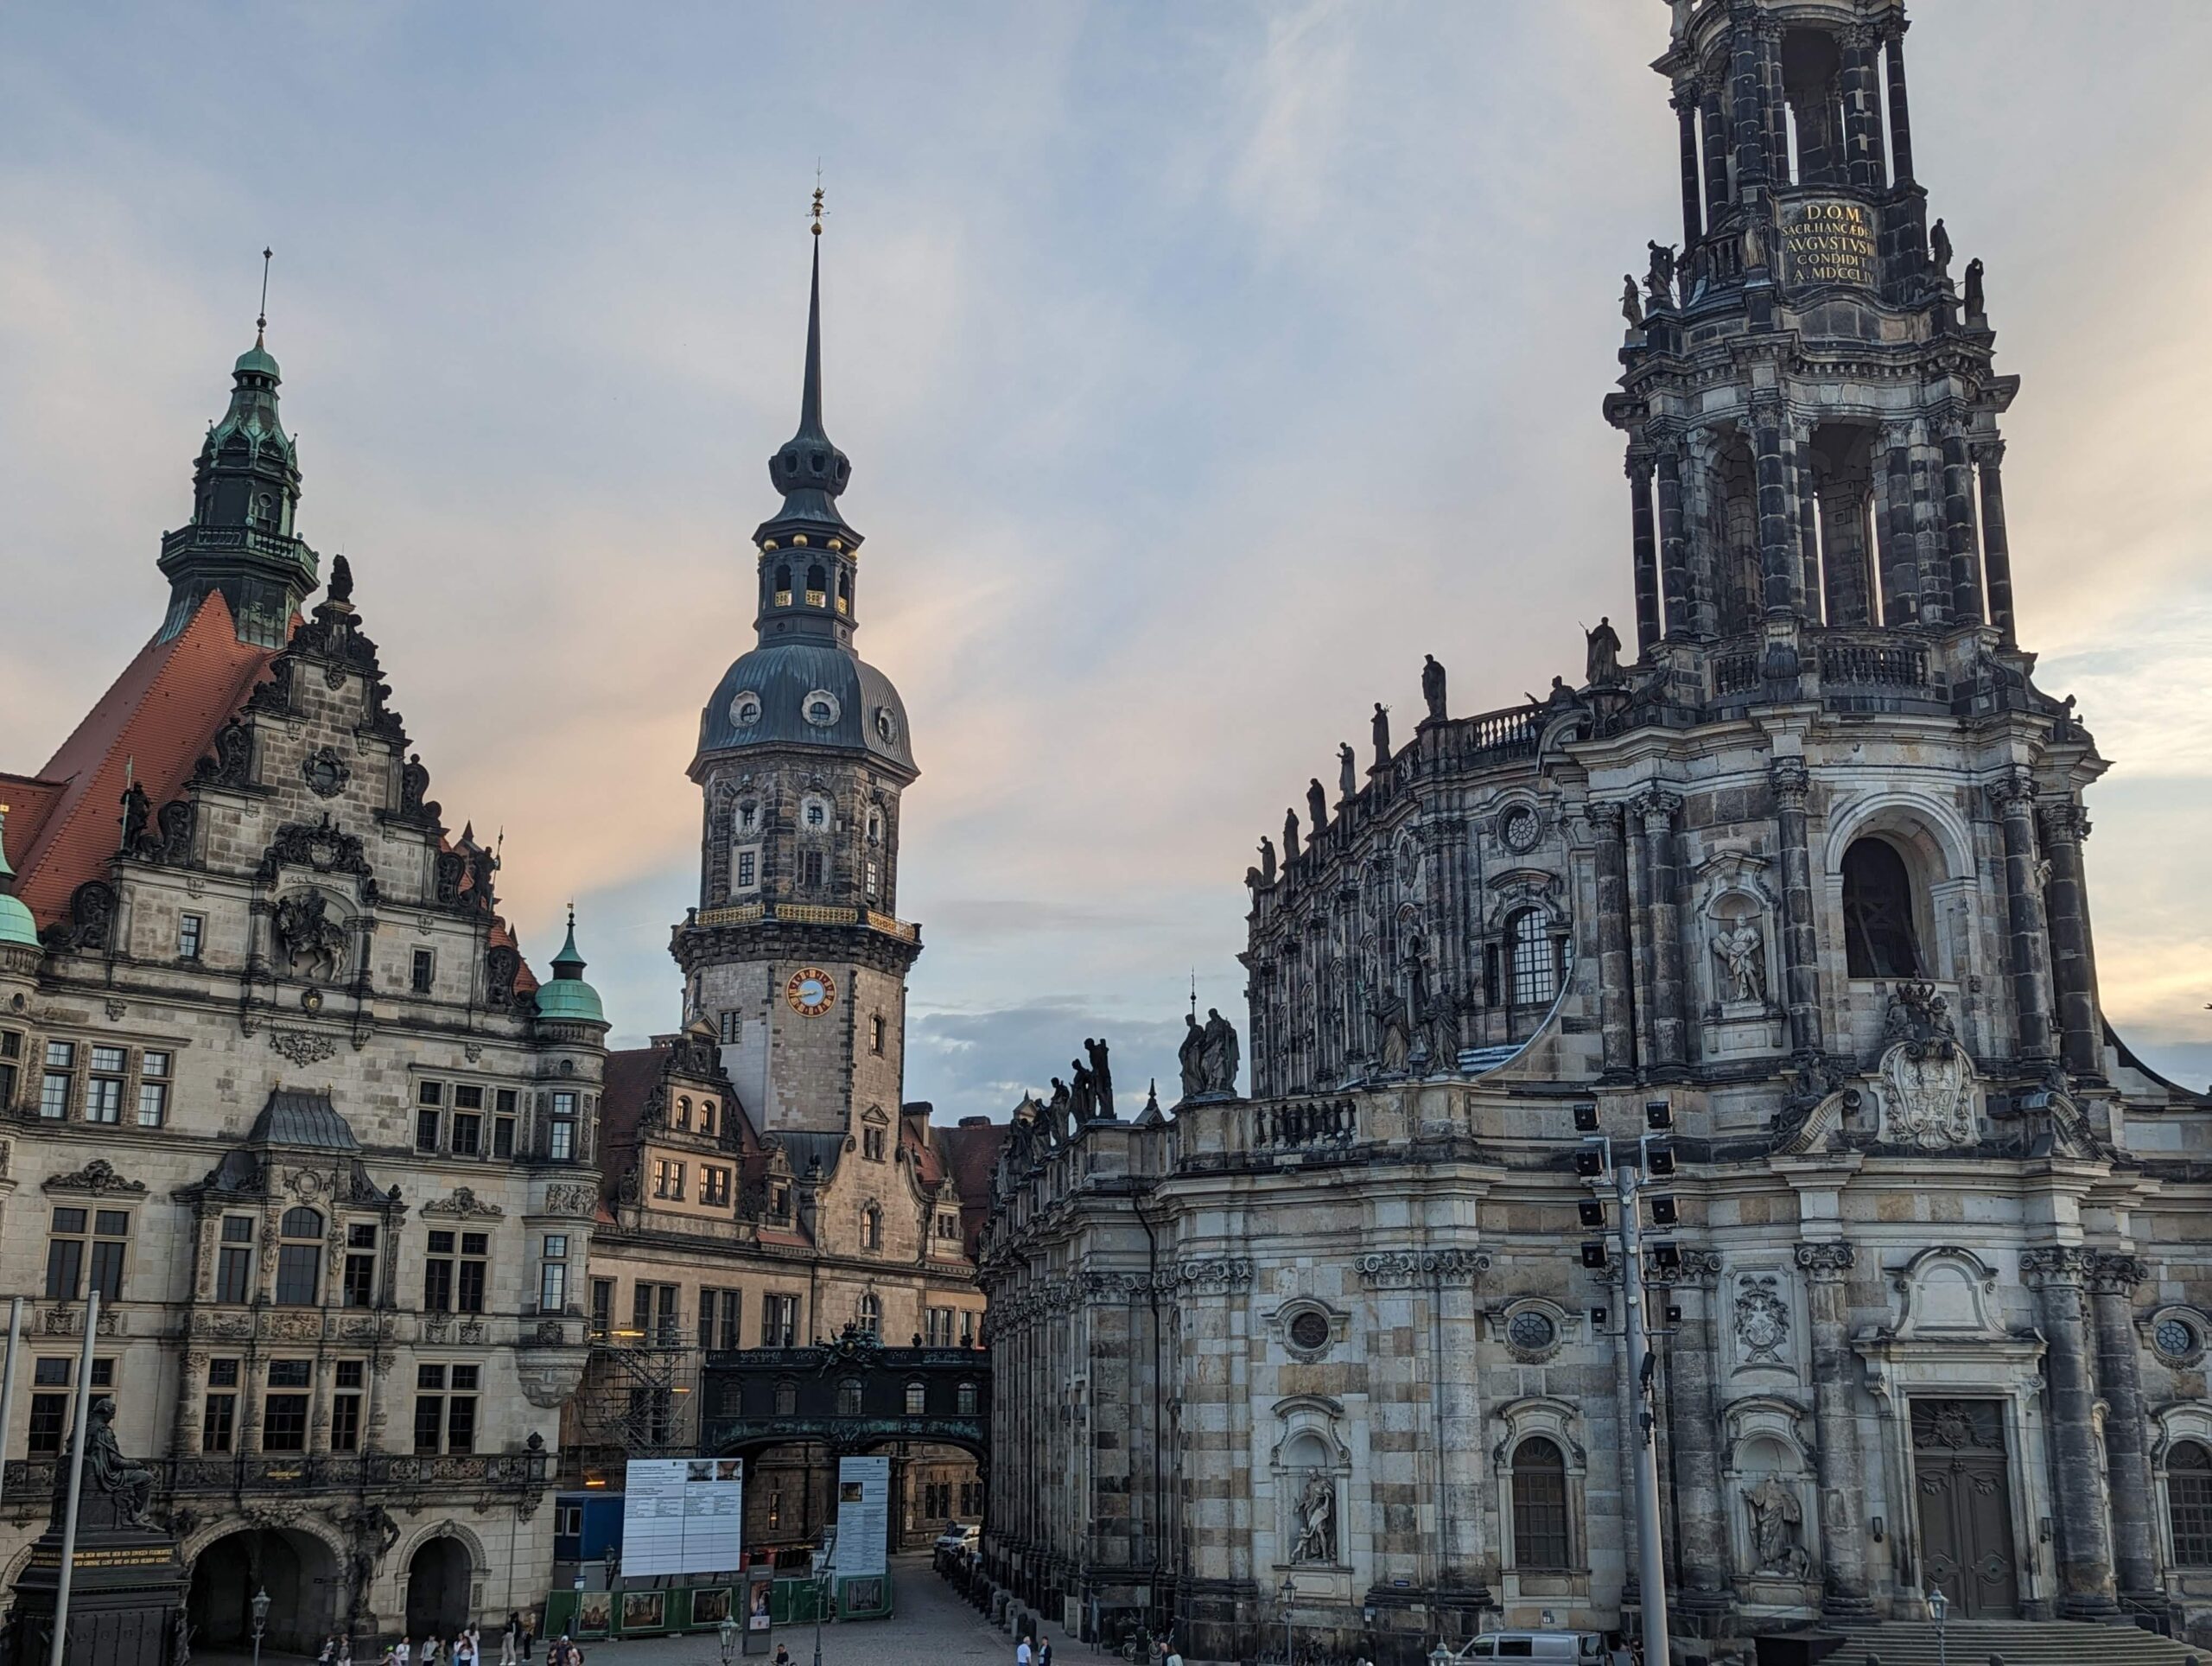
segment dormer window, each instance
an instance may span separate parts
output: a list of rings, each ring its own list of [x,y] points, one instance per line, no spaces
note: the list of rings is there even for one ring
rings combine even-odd
[[[691,1125],[692,1101],[687,1097],[679,1097],[671,1125],[678,1131],[690,1131]]]
[[[887,1143],[886,1131],[882,1127],[870,1126],[863,1129],[862,1135],[863,1156],[869,1161],[880,1162],[885,1161]]]
[[[883,1218],[881,1209],[873,1203],[863,1207],[861,1218],[861,1248],[873,1251],[880,1251],[883,1245]]]
[[[729,708],[730,718],[734,726],[741,728],[752,728],[760,722],[762,712],[760,698],[755,691],[743,690],[734,696]],[[749,830],[752,824],[749,821],[741,824],[744,830]]]
[[[717,1103],[711,1099],[702,1099],[698,1105],[697,1131],[704,1136],[712,1137],[717,1135]]]

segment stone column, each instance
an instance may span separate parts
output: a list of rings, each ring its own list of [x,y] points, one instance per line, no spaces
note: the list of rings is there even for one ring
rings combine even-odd
[[[1912,182],[1913,175],[1909,109],[1902,42],[1907,22],[1901,17],[1894,23],[1887,38],[1887,76],[1891,146],[1894,166],[1894,182],[1901,186]]]
[[[1751,425],[1757,516],[1762,574],[1762,600],[1764,614],[1769,619],[1787,617],[1797,610],[1801,567],[1783,434],[1783,412],[1778,401],[1762,400],[1755,406]]]
[[[2143,1262],[2126,1254],[2094,1253],[2089,1266],[2090,1300],[2096,1339],[2098,1377],[2106,1407],[2105,1432],[2115,1569],[2120,1591],[2129,1603],[2164,1610],[2166,1599],[2158,1580],[2153,1517],[2155,1495],[2148,1453],[2148,1428],[2139,1370],[2139,1345],[2134,1325],[2133,1291],[2147,1273]]]
[[[1649,906],[1646,933],[1652,946],[1652,1066],[1679,1069],[1686,1060],[1684,1006],[1685,997],[1677,844],[1674,829],[1681,800],[1672,793],[1655,790],[1641,796],[1634,805],[1645,833]]]
[[[1680,169],[1683,216],[1683,251],[1685,259],[1701,235],[1702,226],[1700,197],[1700,167],[1696,127],[1699,95],[1698,85],[1694,80],[1679,87],[1669,100],[1678,117]]]
[[[2045,804],[2040,812],[2044,847],[2050,865],[2044,897],[2048,910],[2047,925],[2061,1030],[2061,1056],[2067,1069],[2075,1076],[2096,1078],[2102,1076],[2102,1034],[2082,845],[2090,826],[2079,804],[2067,801]]]
[[[1885,188],[1885,160],[1878,82],[1878,42],[1872,29],[1862,25],[1848,26],[1843,33],[1841,83],[1847,178],[1853,187],[1871,194]]]
[[[1700,86],[1699,112],[1702,129],[1706,200],[1708,228],[1717,228],[1732,200],[1729,188],[1727,124],[1719,86],[1704,82]]]
[[[2057,1618],[2106,1620],[2118,1613],[2109,1539],[2101,1495],[2094,1383],[2083,1288],[2089,1266],[2089,1252],[2074,1245],[2050,1245],[2025,1251],[2021,1257],[2023,1276],[2038,1292],[2045,1341],[2046,1418],[2054,1494],[2052,1513],[2058,1570]]]
[[[1765,63],[1758,18],[1752,8],[1740,9],[1732,21],[1730,34],[1731,54],[1727,99],[1739,199],[1748,200],[1753,198],[1752,188],[1767,182],[1768,135],[1763,94],[1765,90]]]
[[[1595,836],[1595,862],[1602,1059],[1605,1075],[1623,1080],[1632,1077],[1635,1066],[1633,982],[1630,963],[1628,870],[1624,843],[1624,810],[1618,803],[1592,804],[1590,812]]]
[[[1984,617],[1974,511],[1972,457],[1964,429],[1954,423],[1946,425],[1941,437],[1943,541],[1948,563],[1949,596],[1954,624],[1980,623]]]
[[[1944,554],[1941,516],[1941,452],[1927,437],[1923,425],[1917,423],[1908,456],[1909,510],[1920,621],[1936,627],[1948,625],[1950,614],[1950,594],[1948,558]]]
[[[1824,1046],[1808,826],[1808,773],[1802,758],[1784,755],[1770,760],[1770,777],[1776,804],[1782,873],[1783,982],[1793,1053],[1818,1053]]]
[[[2005,449],[2002,441],[1989,441],[1974,448],[1973,455],[1979,474],[1983,563],[1987,588],[1989,620],[1999,630],[2001,645],[2008,648],[2016,645],[2013,600],[2001,480],[2001,465]]]
[[[1824,617],[1824,586],[1818,527],[1819,505],[1813,461],[1811,426],[1804,421],[1792,421],[1789,427],[1789,458],[1800,572],[1800,611],[1811,622],[1820,622]]]
[[[1669,1349],[1664,1383],[1675,1522],[1675,1563],[1680,1610],[1700,1621],[1698,1635],[1712,1637],[1732,1601],[1728,1529],[1721,1472],[1719,1401],[1716,1382],[1719,1358],[1718,1329],[1724,1318],[1716,1294],[1719,1258],[1710,1251],[1683,1249],[1676,1270],[1655,1274],[1652,1282],[1683,1307],[1683,1319]]]
[[[205,1387],[208,1355],[199,1348],[190,1348],[181,1358],[176,1407],[169,1452],[178,1459],[188,1459],[200,1455]]]
[[[1693,595],[1688,569],[1684,495],[1682,442],[1678,439],[1665,442],[1657,454],[1656,498],[1660,525],[1661,570],[1664,600],[1664,635],[1672,639],[1693,633]]]
[[[1660,583],[1657,546],[1651,496],[1653,468],[1649,449],[1632,446],[1624,467],[1631,490],[1631,518],[1637,650],[1640,658],[1648,654],[1660,635]]]
[[[1859,1451],[1851,1394],[1856,1363],[1850,1345],[1848,1275],[1855,1262],[1855,1247],[1845,1241],[1800,1243],[1795,1259],[1807,1278],[1813,1358],[1816,1464],[1824,1558],[1822,1612],[1826,1617],[1846,1619],[1871,1618],[1873,1609],[1868,1586],[1864,1460]]]
[[[2044,1059],[2051,1056],[2050,996],[2046,970],[2048,946],[2042,893],[2037,884],[2033,779],[2024,770],[2012,772],[1992,790],[2003,827],[2008,921],[2008,957],[2011,963],[2018,1052],[2023,1059]]]
[[[1637,1067],[1649,1069],[1656,1057],[1652,1031],[1654,949],[1649,934],[1650,885],[1649,845],[1643,818],[1633,805],[1624,806],[1630,936],[1629,957],[1632,993],[1631,1009]]]
[[[1912,624],[1920,617],[1920,572],[1913,518],[1911,478],[1911,425],[1900,423],[1886,424],[1882,429],[1880,562],[1881,624],[1892,628]]]
[[[1434,1279],[1439,1347],[1437,1358],[1442,1546],[1439,1585],[1446,1592],[1484,1594],[1483,1517],[1488,1491],[1486,1471],[1489,1457],[1480,1390],[1478,1346],[1481,1320],[1476,1307],[1475,1281],[1491,1264],[1491,1256],[1479,1251],[1455,1249],[1432,1252],[1422,1256]],[[1339,1523],[1339,1561],[1349,1562]]]

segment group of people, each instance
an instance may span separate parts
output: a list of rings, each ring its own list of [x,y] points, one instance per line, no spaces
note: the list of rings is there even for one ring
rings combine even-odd
[[[471,1625],[444,1641],[433,1632],[417,1644],[407,1634],[386,1647],[377,1659],[377,1666],[486,1666],[480,1628]],[[528,1666],[535,1639],[529,1623],[518,1612],[512,1612],[499,1634],[499,1666]],[[351,1637],[327,1637],[316,1657],[317,1666],[353,1666],[354,1657]],[[582,1666],[583,1655],[565,1635],[546,1650],[546,1666]]]

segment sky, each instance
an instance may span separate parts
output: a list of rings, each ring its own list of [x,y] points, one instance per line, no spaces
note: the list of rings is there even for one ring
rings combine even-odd
[[[0,762],[34,770],[161,620],[158,533],[187,518],[190,462],[251,332],[264,245],[275,247],[269,332],[305,474],[302,533],[354,566],[358,603],[450,821],[505,835],[504,906],[541,963],[569,900],[621,1045],[679,1022],[669,928],[696,898],[699,804],[686,774],[702,703],[752,637],[752,528],[776,506],[765,464],[796,422],[812,187],[823,181],[826,423],[855,469],[841,507],[863,533],[858,647],[902,689],[922,775],[905,800],[900,904],[927,945],[912,976],[907,1093],[951,1114],[1001,1114],[1103,1030],[1123,1095],[1166,1080],[1191,992],[1242,1021],[1243,870],[1377,699],[1411,718],[1424,652],[1449,664],[1455,710],[1500,708],[1580,667],[1583,625],[1633,617],[1621,442],[1599,413],[1618,371],[1619,276],[1680,225],[1659,0],[1333,3],[314,4],[169,3],[0,10]],[[2065,0],[1924,0],[1909,41],[1916,169],[1964,259],[1983,258],[2001,371],[2022,375],[2005,471],[2020,628],[2045,690],[2075,693],[2113,769],[2090,793],[2092,894],[2107,1012],[2147,1057],[2196,1085],[2212,1075],[2212,936],[2202,843],[2212,802],[2212,477],[2196,367],[2211,354],[2210,9],[2197,0],[2130,0],[2126,22]]]

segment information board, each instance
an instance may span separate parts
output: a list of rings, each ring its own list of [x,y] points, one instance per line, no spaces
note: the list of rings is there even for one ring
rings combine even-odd
[[[735,1571],[742,1566],[741,1537],[743,1517],[742,1460],[733,1458],[629,1461],[626,1470],[620,1570],[625,1576],[638,1577]]]
[[[880,1576],[887,1572],[889,1519],[889,1456],[842,1457],[839,1463],[836,1571],[841,1581],[858,1577]]]

